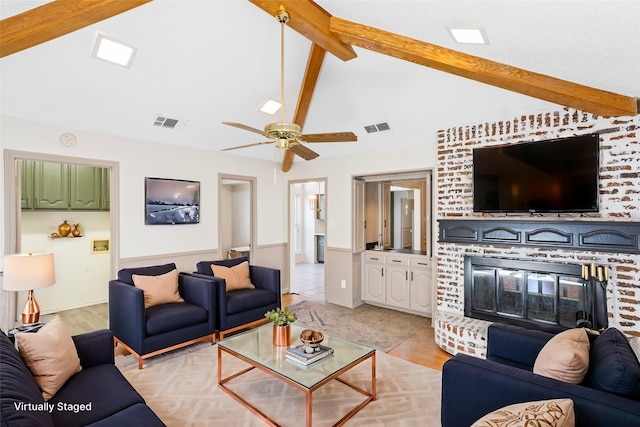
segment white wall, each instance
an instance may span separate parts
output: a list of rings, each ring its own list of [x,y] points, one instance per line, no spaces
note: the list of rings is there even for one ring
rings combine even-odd
[[[129,139],[117,136],[97,134],[75,129],[65,129],[17,119],[0,115],[0,139],[3,149],[117,162],[119,166],[120,211],[113,213],[119,216],[120,233],[115,237],[119,242],[119,253],[122,260],[156,255],[202,251],[218,249],[218,173],[257,177],[257,245],[279,245],[286,242],[287,216],[282,214],[285,210],[286,183],[277,162],[252,159],[226,153],[196,150]],[[194,225],[164,226],[144,225],[144,178],[147,176],[194,180],[201,182],[201,223]],[[59,135],[69,130],[78,136],[78,143],[73,147],[66,147],[59,143]],[[0,218],[3,225],[0,229],[3,243],[5,234],[5,213],[3,208]],[[4,243],[0,255],[13,252],[12,248],[4,248]],[[4,178],[4,162],[0,174],[0,179]],[[2,197],[4,201],[5,189],[2,185]],[[4,294],[3,298],[13,298],[8,294]],[[6,312],[5,305],[0,305]]]
[[[43,314],[105,302],[108,298],[108,281],[110,277],[110,257],[108,253],[91,253],[91,240],[109,238],[110,234],[109,212],[61,211],[21,211],[22,252],[42,253],[47,252],[54,252],[56,282],[54,286],[35,290],[34,294]],[[51,239],[50,234],[57,231],[57,226],[64,220],[68,220],[69,224],[78,224],[83,237]]]

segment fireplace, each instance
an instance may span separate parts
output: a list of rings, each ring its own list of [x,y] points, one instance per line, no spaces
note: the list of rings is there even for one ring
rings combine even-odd
[[[465,256],[464,311],[467,317],[516,325],[553,332],[575,327],[590,327],[596,329],[607,328],[604,268],[600,267],[529,261],[524,260]]]

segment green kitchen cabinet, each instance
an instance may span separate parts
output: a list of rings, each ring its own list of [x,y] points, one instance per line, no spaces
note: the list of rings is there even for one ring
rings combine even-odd
[[[110,210],[109,191],[109,179],[110,169],[90,166],[65,164],[49,162],[31,161],[23,161],[21,165],[21,208],[27,210],[32,209],[41,210]]]
[[[69,205],[69,165],[59,163],[39,162],[35,162],[34,169],[34,194],[35,200],[34,209],[68,209]]]
[[[21,189],[21,209],[33,209],[35,204],[34,187],[34,173],[35,161],[23,161],[20,163]]]
[[[89,166],[75,165],[71,165],[69,170],[70,194],[69,207],[73,210],[97,210],[101,209],[102,189],[102,168],[98,168]]]

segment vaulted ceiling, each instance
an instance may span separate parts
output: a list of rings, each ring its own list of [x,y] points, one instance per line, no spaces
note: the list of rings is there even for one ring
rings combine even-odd
[[[311,144],[312,149],[324,157],[421,144],[435,144],[437,130],[453,125],[480,123],[559,107],[545,98],[567,104],[576,100],[541,96],[539,90],[528,96],[519,86],[513,91],[477,81],[477,74],[460,77],[453,69],[465,59],[440,47],[497,62],[500,69],[505,64],[514,84],[534,84],[539,74],[578,85],[562,88],[570,96],[583,90],[597,90],[583,96],[597,101],[613,93],[637,111],[636,97],[640,97],[640,25],[640,1],[513,1],[421,1],[317,0],[317,5],[335,18],[332,29],[353,48],[356,58],[345,60],[348,54],[327,45],[303,129],[304,133],[352,131],[359,137],[356,143]],[[265,140],[259,135],[221,124],[225,121],[238,122],[260,129],[279,118],[256,111],[266,98],[280,99],[280,26],[269,11],[272,1],[137,0],[139,6],[35,46],[9,54],[0,51],[0,114],[55,125],[71,131],[90,131],[161,143],[217,151],[225,148]],[[299,30],[317,41],[316,30],[295,28],[301,18],[313,23],[319,20],[291,12],[291,21],[285,31],[285,120],[293,120],[312,44]],[[139,47],[132,66],[128,69],[90,57],[92,46],[97,31]],[[447,33],[447,27],[481,27],[489,39],[488,45],[457,45]],[[424,58],[405,57],[414,46],[436,50],[453,61],[442,71],[405,60],[423,63]],[[0,15],[4,19],[48,2],[40,0],[0,0]],[[269,144],[230,152],[237,155],[280,161],[283,153]],[[372,38],[392,39],[387,34],[400,35],[401,55],[394,55],[393,49],[381,42],[369,43]],[[153,126],[157,115],[178,119],[175,129]],[[487,77],[490,63],[480,62],[466,67]],[[389,131],[366,133],[365,126],[388,122]],[[365,41],[357,36],[367,33]]]

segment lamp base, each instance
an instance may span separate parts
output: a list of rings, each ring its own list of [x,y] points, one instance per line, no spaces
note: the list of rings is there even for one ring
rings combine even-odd
[[[23,325],[27,325],[34,324],[39,322],[40,314],[40,309],[38,304],[33,295],[33,290],[28,290],[28,297],[24,308],[22,312],[22,321]]]

